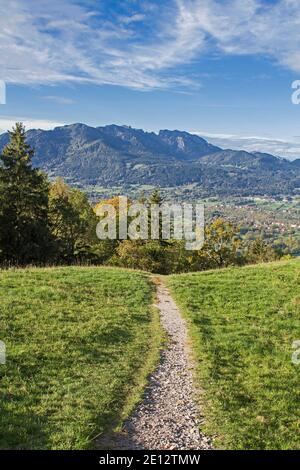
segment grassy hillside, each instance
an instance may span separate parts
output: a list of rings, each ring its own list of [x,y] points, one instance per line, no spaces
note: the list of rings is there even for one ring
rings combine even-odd
[[[300,340],[300,261],[295,261],[278,263],[195,274],[177,275],[169,279],[171,290],[187,319],[198,364],[197,374],[201,385],[205,392],[204,406],[207,422],[207,431],[218,435],[216,446],[231,449],[298,449],[300,445],[300,365],[294,365],[291,360],[293,341]]]
[[[90,447],[93,437],[116,422],[132,405],[149,370],[157,358],[160,336],[158,319],[152,308],[152,289],[147,279],[143,274],[114,269],[80,268],[55,268],[49,269],[13,270],[0,272],[0,339],[6,343],[7,353],[7,364],[0,366],[0,448],[61,449],[80,449]]]

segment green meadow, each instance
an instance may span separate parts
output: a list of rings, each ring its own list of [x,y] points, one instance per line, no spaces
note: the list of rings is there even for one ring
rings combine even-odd
[[[38,268],[0,271],[0,339],[5,342],[7,350],[6,365],[0,365],[0,449],[95,449],[98,436],[120,429],[121,424],[141,398],[148,374],[153,370],[158,361],[163,338],[157,310],[153,307],[154,289],[149,275],[142,272],[111,268],[80,267]],[[229,449],[298,449],[300,445],[300,365],[292,363],[293,342],[300,339],[300,265],[298,260],[163,277],[187,322],[195,362],[195,382],[200,391],[199,398],[205,418],[204,431],[214,437],[214,447]]]
[[[85,449],[93,447],[96,436],[117,427],[139,398],[148,374],[158,359],[161,336],[158,315],[153,306],[153,287],[144,273],[113,269],[71,267],[63,268],[9,270],[0,272],[0,339],[5,342],[7,351],[6,365],[0,365],[0,449]]]
[[[187,320],[197,366],[197,381],[203,392],[201,396],[202,405],[206,419],[205,430],[216,437],[215,442],[216,447],[228,449],[300,449],[300,365],[292,364],[293,342],[300,339],[300,262],[296,260],[261,265],[191,274],[171,276],[168,281],[173,295]]]

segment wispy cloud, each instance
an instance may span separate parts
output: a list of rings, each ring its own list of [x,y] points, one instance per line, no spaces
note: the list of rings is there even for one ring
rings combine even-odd
[[[63,105],[70,105],[75,103],[75,100],[68,98],[60,96],[52,95],[45,95],[47,96],[43,96],[42,99],[54,102],[55,103]]]
[[[296,71],[300,71],[300,5],[298,0],[278,0],[272,3],[265,0],[230,0],[223,2],[216,0],[178,0],[179,4],[188,12],[192,11],[199,30],[207,35],[207,39],[212,41],[212,47],[220,53],[233,54],[260,54],[272,58],[282,65]]]
[[[221,54],[262,54],[293,70],[300,71],[300,6],[298,0],[279,0],[273,3],[262,0],[167,0],[163,2],[152,0],[138,2],[126,0],[122,4],[122,12],[115,14],[115,2],[99,2],[68,0],[39,0],[12,0],[8,2],[0,1],[0,60],[1,80],[19,84],[51,84],[65,82],[80,82],[118,85],[143,90],[158,88],[187,87],[197,84],[197,79],[184,75],[181,66],[197,60],[205,53],[210,52]]]

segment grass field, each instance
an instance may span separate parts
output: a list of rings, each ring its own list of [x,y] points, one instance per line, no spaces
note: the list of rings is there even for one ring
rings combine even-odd
[[[146,276],[141,273],[114,269],[80,268],[67,268],[12,270],[0,272],[0,339],[6,343],[7,353],[6,365],[0,365],[0,449],[85,449],[93,446],[93,437],[116,424],[126,415],[138,397],[145,382],[147,374],[158,358],[160,335],[158,316],[152,306],[152,288]]]
[[[168,281],[173,295],[188,321],[191,338],[198,364],[197,375],[205,397],[203,402],[206,418],[206,432],[218,435],[215,445],[220,448],[235,449],[300,449],[300,365],[294,365],[291,360],[293,341],[300,340],[300,264],[299,260],[272,264],[202,273],[171,276]]]

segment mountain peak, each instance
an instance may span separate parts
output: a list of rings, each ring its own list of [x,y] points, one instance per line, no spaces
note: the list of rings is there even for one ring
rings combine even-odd
[[[193,159],[197,159],[209,154],[220,151],[220,148],[208,143],[206,140],[199,136],[194,134],[191,134],[185,131],[173,130],[161,130],[158,135],[165,143],[169,145],[173,152],[177,154],[182,154],[186,158]]]
[[[44,169],[51,177],[62,176],[70,183],[86,186],[115,186],[127,188],[132,185],[146,185],[168,187],[195,184],[205,194],[241,195],[258,194],[293,194],[299,188],[300,172],[300,160],[292,163],[284,159],[258,152],[252,153],[246,151],[224,150],[209,143],[200,136],[183,131],[165,129],[155,133],[133,128],[129,126],[113,124],[101,127],[93,127],[79,122],[58,127],[50,131],[38,130],[27,131],[27,138],[30,145],[35,148],[34,165]],[[9,137],[7,133],[0,136],[0,151],[7,142]]]

